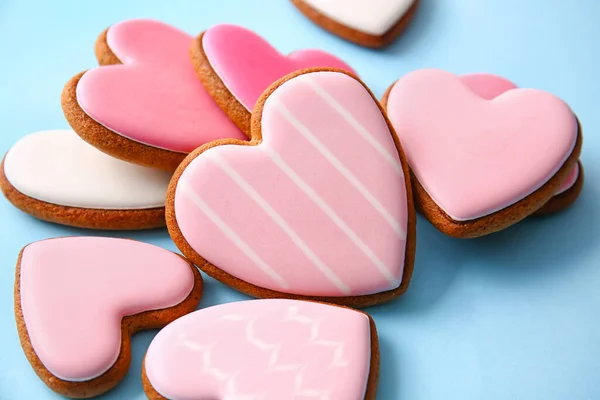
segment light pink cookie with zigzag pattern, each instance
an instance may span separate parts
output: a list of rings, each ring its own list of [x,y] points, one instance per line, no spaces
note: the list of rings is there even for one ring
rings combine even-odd
[[[335,400],[375,399],[379,369],[378,339],[374,323],[368,315],[351,309],[318,303],[290,300],[270,299],[230,303],[200,310],[181,318],[164,328],[153,340],[147,352],[143,366],[144,389],[149,399],[155,400],[214,399],[227,399],[248,400],[252,399],[273,400],[309,398]]]

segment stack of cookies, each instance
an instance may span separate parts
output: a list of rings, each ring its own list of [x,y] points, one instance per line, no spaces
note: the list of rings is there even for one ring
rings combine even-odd
[[[131,20],[115,24],[99,36],[94,50],[100,66],[77,74],[66,84],[61,98],[64,114],[73,131],[42,131],[22,138],[5,156],[0,173],[1,190],[17,208],[46,221],[93,229],[145,229],[165,226],[185,258],[150,245],[129,240],[86,237],[52,239],[27,245],[18,257],[15,299],[17,324],[25,354],[41,379],[54,391],[72,397],[91,397],[109,390],[125,376],[130,362],[130,335],[139,330],[167,326],[151,343],[141,375],[148,398],[288,399],[297,396],[345,400],[375,398],[379,365],[378,343],[374,322],[367,314],[350,309],[388,302],[406,292],[412,275],[416,246],[416,209],[440,231],[456,238],[474,238],[502,230],[529,216],[553,213],[573,203],[582,189],[581,126],[568,105],[551,94],[531,89],[519,89],[510,81],[488,73],[459,76],[440,70],[418,70],[397,79],[379,102],[346,62],[321,50],[300,50],[284,56],[253,32],[235,25],[217,25],[195,37],[153,20]],[[227,285],[249,295],[265,299],[218,306],[194,312],[202,293],[202,279],[196,267]],[[398,1],[395,20],[368,35],[341,35],[373,47],[388,43],[412,15],[417,2]],[[339,27],[315,11],[318,1],[294,1],[314,21],[325,21],[329,30]]]

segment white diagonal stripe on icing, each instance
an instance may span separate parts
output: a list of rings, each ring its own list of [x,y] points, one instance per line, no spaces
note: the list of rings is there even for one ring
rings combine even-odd
[[[397,175],[403,178],[403,172],[400,162],[391,154],[387,150],[380,142],[376,140],[372,134],[341,104],[328,92],[313,79],[308,74],[303,81],[309,86],[345,120],[355,129],[358,134],[362,137],[382,155],[385,159],[393,168]]]
[[[287,222],[258,192],[221,157],[218,153],[214,152],[211,157],[221,169],[250,197],[254,200],[257,205],[273,220],[292,241],[319,270],[343,293],[347,295],[351,293],[350,287],[343,282],[307,245]]]
[[[390,270],[377,256],[344,221],[311,186],[302,179],[282,158],[275,150],[265,147],[264,151],[282,171],[334,222],[354,244],[358,248],[364,253],[392,285],[393,288],[399,284],[398,279],[394,277]]]
[[[322,156],[351,183],[360,194],[365,197],[368,201],[385,219],[390,225],[399,237],[404,240],[406,239],[406,233],[390,213],[364,185],[352,172],[348,170],[344,164],[324,145],[318,139],[308,128],[291,113],[284,104],[279,101],[273,96],[269,98],[269,104],[273,105],[278,112],[304,137],[315,147]]]
[[[177,187],[222,231],[251,261],[253,261],[256,266],[273,279],[284,289],[289,289],[289,284],[271,267],[265,262],[220,218],[200,197],[185,180],[180,180]]]

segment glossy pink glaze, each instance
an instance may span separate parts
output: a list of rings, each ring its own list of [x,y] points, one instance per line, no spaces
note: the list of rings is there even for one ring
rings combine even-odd
[[[121,320],[124,316],[137,314],[144,311],[172,307],[184,300],[193,289],[194,277],[188,263],[174,253],[152,245],[131,240],[93,237],[67,237],[36,242],[27,246],[23,252],[20,267],[21,306],[25,323],[32,347],[44,366],[54,375],[66,381],[86,381],[101,375],[113,366],[119,355],[121,343]]]
[[[150,383],[164,397],[174,400],[209,399],[253,399],[272,400],[295,399],[361,400],[365,395],[370,368],[371,341],[369,320],[364,314],[348,309],[310,302],[272,299],[247,301],[225,304],[197,311],[172,323],[159,332],[150,345],[145,360],[146,373]]]
[[[311,49],[296,51],[286,56],[280,53],[266,41],[255,33],[245,28],[236,25],[223,24],[207,29],[203,35],[202,42],[203,49],[213,69],[229,90],[245,108],[251,111],[260,95],[275,81],[297,70],[318,67],[338,68],[350,72],[355,72],[345,62],[331,54],[320,50]]]
[[[403,272],[407,223],[407,202],[405,180],[396,148],[387,125],[375,101],[359,82],[345,74],[332,72],[315,72],[299,76],[283,84],[266,101],[261,119],[263,142],[257,146],[220,146],[206,151],[191,162],[179,179],[175,196],[175,213],[180,230],[193,249],[211,263],[227,273],[260,287],[299,295],[328,296],[364,295],[382,292],[399,286]]]
[[[132,140],[151,146],[178,152],[188,152],[205,143],[220,138],[246,138],[225,115],[206,91],[196,75],[189,56],[189,48],[193,40],[191,36],[175,28],[157,21],[147,20],[129,20],[114,25],[108,29],[107,41],[112,52],[122,61],[123,65],[104,66],[87,71],[77,85],[77,100],[82,109],[92,118],[109,129]]]
[[[492,100],[483,99],[471,90],[459,77],[447,72],[436,70],[419,70],[406,75],[395,83],[390,93],[387,106],[389,117],[401,140],[412,170],[431,198],[452,218],[459,221],[470,220],[487,215],[511,205],[543,186],[562,166],[572,151],[577,139],[577,122],[568,105],[553,95],[533,89],[518,89],[510,90]]]
[[[493,99],[509,90],[516,89],[516,85],[510,81],[497,75],[480,73],[461,76],[461,79],[476,93],[485,99],[489,100]],[[568,178],[561,186],[556,195],[562,194],[573,186],[576,182],[579,176],[579,164],[577,164],[571,172]]]

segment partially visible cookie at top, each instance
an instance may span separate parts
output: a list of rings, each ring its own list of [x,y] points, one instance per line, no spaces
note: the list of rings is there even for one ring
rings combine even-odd
[[[95,237],[64,237],[35,242],[23,248],[17,261],[14,297],[17,329],[25,355],[38,377],[52,390],[62,395],[75,398],[85,398],[100,395],[117,385],[127,373],[131,359],[131,336],[141,330],[160,328],[195,309],[202,295],[202,278],[195,266],[181,256],[156,246],[126,239]]]
[[[350,74],[338,70],[308,69],[286,76],[268,88],[258,101],[252,117],[252,140],[248,142],[225,140],[203,146],[191,153],[175,172],[167,193],[167,223],[170,235],[183,254],[214,278],[249,295],[264,298],[280,297],[323,301],[356,307],[361,307],[390,301],[406,292],[412,275],[416,242],[415,212],[408,168],[400,143],[379,104],[362,82]]]
[[[245,134],[250,135],[250,124],[252,112],[259,97],[273,82],[297,70],[316,67],[335,68],[354,73],[351,67],[339,58],[324,51],[313,49],[298,50],[284,56],[267,41],[249,29],[229,24],[221,24],[211,27],[199,35],[192,45],[191,54],[198,75],[209,92],[224,111]]]
[[[561,211],[574,203],[578,198],[583,188],[584,179],[583,166],[580,159],[572,170],[567,179],[551,199],[532,215],[536,216],[540,216],[552,214]],[[462,75],[461,79],[475,92],[485,99],[491,100],[504,93],[509,90],[518,88],[514,83],[502,77],[492,74],[481,73]]]
[[[123,21],[112,26],[98,38],[96,45],[96,55],[102,66],[78,74],[67,83],[62,93],[62,107],[69,124],[82,138],[105,153],[129,162],[164,170],[173,171],[188,153],[200,145],[213,140],[225,138],[245,139],[245,135],[225,115],[207,92],[196,75],[189,57],[189,49],[194,37],[173,27],[157,21],[140,19]]]
[[[392,84],[383,97],[382,102],[406,152],[412,175],[417,206],[435,227],[450,236],[464,238],[477,237],[505,229],[537,211],[557,193],[576,165],[580,155],[582,139],[579,123],[570,107],[562,100],[548,93],[532,89],[512,89],[491,100],[486,100],[477,94],[459,77],[445,71],[427,69],[411,72]]]
[[[147,397],[152,400],[212,399],[216,400],[235,399],[285,400],[289,399],[342,400],[375,400],[379,373],[379,348],[376,327],[371,317],[362,312],[342,307],[312,302],[276,299],[246,301],[223,304],[196,311],[175,321],[160,331],[149,346],[143,365],[142,379]]]
[[[105,154],[84,141],[71,130],[40,131],[23,137],[8,151],[0,165],[0,188],[8,200],[17,208],[39,219],[60,224],[84,228],[122,230],[147,229],[165,226],[165,199],[171,173],[128,163]]]
[[[420,0],[291,0],[294,5],[309,19],[326,30],[347,40],[363,46],[375,48],[386,46],[395,40],[407,27],[415,14]]]

